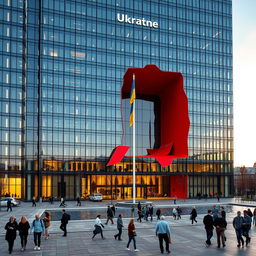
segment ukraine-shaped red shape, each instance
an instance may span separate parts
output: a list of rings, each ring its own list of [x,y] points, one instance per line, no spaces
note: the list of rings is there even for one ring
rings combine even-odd
[[[188,136],[190,124],[188,110],[188,99],[185,93],[183,83],[183,78],[182,73],[161,71],[156,65],[148,65],[143,68],[129,68],[126,72],[123,78],[123,84],[121,90],[121,100],[124,99],[129,98],[132,84],[133,74],[135,74],[136,82],[136,99],[152,101],[156,104],[159,111],[155,112],[155,127],[158,127],[158,136],[159,140],[157,148],[147,149],[147,155],[139,156],[135,157],[147,157],[154,158],[164,167],[170,165],[175,158],[186,158],[188,155]],[[121,161],[129,149],[129,146],[123,146],[125,145],[114,148],[107,166],[115,164]]]

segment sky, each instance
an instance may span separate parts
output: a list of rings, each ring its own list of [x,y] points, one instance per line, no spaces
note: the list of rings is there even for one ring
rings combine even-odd
[[[233,78],[234,100],[234,166],[242,166],[244,165],[248,167],[253,166],[254,162],[256,162],[256,0],[233,0]]]

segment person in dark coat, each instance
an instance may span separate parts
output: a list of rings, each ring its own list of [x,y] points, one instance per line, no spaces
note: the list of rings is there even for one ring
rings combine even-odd
[[[149,214],[151,222],[153,221],[153,207],[151,203],[148,209]]]
[[[241,215],[241,212],[239,211],[238,210],[237,215],[233,220],[233,226],[235,230],[237,238],[237,243],[238,241],[237,247],[240,247],[242,242],[242,247],[244,247],[244,241],[242,237],[243,231],[243,227],[244,219]]]
[[[213,226],[213,222],[212,211],[210,210],[208,210],[208,214],[204,216],[203,222],[205,226],[206,234],[207,238],[206,243],[207,246],[210,246],[211,244],[211,239],[213,235],[213,231],[214,227]]]
[[[247,211],[248,217],[249,215],[252,219],[253,217],[253,213],[252,212],[248,207]]]
[[[226,220],[226,212],[224,206],[222,206],[221,209],[221,215],[224,220]]]
[[[36,200],[35,195],[32,199],[32,207],[36,207]]]
[[[15,218],[12,215],[9,219],[9,221],[5,226],[6,233],[5,240],[7,240],[9,247],[9,254],[11,254],[13,250],[14,242],[16,238],[16,232],[18,229],[18,225]]]
[[[107,220],[105,224],[107,225],[109,220],[110,220],[113,225],[114,223],[113,219],[114,215],[113,212],[110,206],[108,206],[107,211]]]
[[[139,251],[136,247],[136,238],[135,240],[136,235],[136,231],[134,223],[134,219],[131,219],[128,225],[128,235],[129,239],[127,245],[127,250],[130,250],[129,246],[132,240],[133,240],[134,247],[134,251]]]
[[[26,250],[27,240],[28,235],[30,227],[30,225],[26,217],[24,216],[22,216],[18,226],[20,239],[21,239],[21,251],[22,251]]]
[[[118,234],[114,235],[115,239],[118,237],[118,240],[122,240],[121,237],[123,225],[122,214],[119,214],[117,221],[117,224]]]
[[[7,201],[7,213],[9,210],[9,208],[11,212],[12,210],[12,203],[10,197]]]
[[[176,208],[177,212],[177,219],[181,219],[181,215],[182,211],[180,207],[179,206]]]
[[[63,235],[64,237],[67,236],[67,225],[70,218],[70,216],[66,213],[64,209],[62,211],[62,215],[60,228],[64,233]]]
[[[227,226],[227,222],[226,221],[222,216],[220,212],[219,212],[216,219],[214,221],[214,225],[216,228],[217,240],[218,248],[220,248],[220,239],[222,240],[222,244],[224,248],[226,246],[225,243],[225,236],[224,232],[225,232]]]
[[[77,203],[77,206],[81,206],[81,201],[79,195],[76,199]]]
[[[138,210],[142,210],[142,207],[140,202],[139,201],[137,206]]]
[[[190,218],[192,222],[192,225],[195,221],[197,224],[196,216],[197,218],[197,212],[195,206],[192,208],[192,210],[190,214]]]
[[[156,212],[157,220],[160,220],[161,210],[158,208]]]
[[[245,209],[244,212],[244,223],[242,224],[243,236],[245,236],[246,240],[246,246],[248,246],[249,242],[250,244],[251,239],[249,235],[251,227],[251,217],[249,216],[247,211]]]
[[[112,204],[111,209],[113,213],[113,216],[115,216],[116,209],[114,204],[113,206]]]
[[[143,212],[142,214],[142,209],[140,208],[138,208],[138,212],[136,213],[138,213],[138,217],[137,221],[142,222]]]

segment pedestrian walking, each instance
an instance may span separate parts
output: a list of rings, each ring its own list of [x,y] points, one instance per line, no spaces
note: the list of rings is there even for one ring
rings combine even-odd
[[[118,240],[122,240],[121,238],[123,225],[122,214],[119,214],[118,218],[117,219],[117,226],[118,232],[115,236],[114,234],[115,239],[118,238]]]
[[[153,220],[153,207],[151,203],[148,209],[148,212],[150,217],[151,223]]]
[[[248,217],[249,216],[250,216],[252,220],[253,217],[253,214],[251,210],[250,209],[249,207],[247,210]]]
[[[177,218],[177,209],[174,207],[172,210],[172,216],[175,221]]]
[[[112,224],[114,224],[113,217],[113,215],[114,217],[113,212],[110,206],[108,206],[107,211],[107,220],[105,224],[107,225],[109,220],[110,220]]]
[[[250,242],[251,240],[249,233],[251,228],[251,217],[249,216],[247,211],[245,209],[244,211],[244,221],[242,227],[243,232],[243,236],[245,236],[246,240],[246,245],[247,247]]]
[[[45,227],[43,222],[40,218],[39,215],[35,215],[35,218],[32,223],[30,231],[33,232],[34,238],[34,246],[35,244],[34,250],[36,250],[40,251],[41,240],[41,236],[45,231]]]
[[[221,214],[222,218],[226,221],[226,212],[224,206],[222,206],[221,209]],[[224,232],[224,239],[226,242],[226,237]]]
[[[42,206],[42,205],[43,200],[41,196],[39,199],[39,205]]]
[[[192,209],[191,214],[190,212],[190,217],[192,224],[192,226],[195,221],[197,224],[196,216],[197,218],[197,213],[195,205]]]
[[[59,207],[66,207],[65,200],[63,197],[60,199],[60,203]]]
[[[131,211],[131,218],[134,218],[134,213],[135,209],[134,206],[132,206]]]
[[[9,221],[5,226],[6,233],[5,238],[5,239],[8,243],[8,246],[9,254],[12,254],[14,243],[14,242],[16,238],[16,232],[18,229],[18,225],[15,218],[12,215],[9,219]]]
[[[66,212],[63,208],[62,213],[62,215],[60,229],[64,232],[63,237],[66,237],[67,235],[67,226],[68,222],[70,219],[70,215],[66,213]]]
[[[144,206],[142,209],[142,213],[144,217],[144,220],[148,221],[148,210],[147,206]]]
[[[172,211],[172,214],[175,221],[177,217],[177,209],[174,207]]]
[[[76,199],[77,203],[77,206],[81,206],[81,201],[79,196],[78,195]]]
[[[156,212],[157,220],[160,220],[161,210],[158,208]]]
[[[12,211],[12,203],[10,197],[7,201],[7,213],[9,210]]]
[[[256,227],[256,207],[253,212],[253,223]]]
[[[242,247],[244,247],[244,241],[242,237],[243,231],[243,227],[244,219],[241,215],[241,212],[239,211],[238,210],[237,215],[233,220],[233,226],[235,230],[237,238],[237,243],[238,241],[237,247],[240,247],[242,243]]]
[[[226,220],[226,212],[224,206],[222,206],[221,209],[221,215],[224,220]]]
[[[209,246],[211,245],[211,239],[213,235],[213,231],[214,227],[213,226],[214,222],[213,224],[212,211],[210,210],[208,210],[208,214],[204,216],[203,222],[205,226],[207,240],[206,241],[206,245]]]
[[[95,228],[93,232],[93,236],[92,238],[93,240],[95,236],[99,233],[101,234],[102,239],[105,239],[103,235],[103,230],[101,229],[105,227],[104,226],[101,221],[100,216],[101,218],[101,215],[97,215],[96,219],[95,220],[95,224],[94,226]]]
[[[133,241],[134,249],[134,251],[139,251],[136,247],[136,241],[135,237],[137,236],[135,227],[134,223],[134,219],[131,219],[128,225],[128,235],[129,239],[127,245],[127,250],[130,250],[129,246],[131,242],[132,241]]]
[[[181,215],[182,211],[180,207],[179,206],[176,208],[177,214],[177,219],[181,219]]]
[[[140,208],[138,208],[138,213],[137,211],[138,215],[137,221],[142,222],[142,216],[143,218],[142,209]]]
[[[227,225],[227,224],[226,220],[222,217],[221,212],[219,212],[217,217],[214,221],[214,226],[216,227],[217,241],[218,248],[220,248],[221,242],[222,242],[223,249],[226,245],[225,244],[225,235],[224,233],[226,229]]]
[[[111,209],[113,213],[113,218],[115,215],[116,209],[114,203],[111,207]]]
[[[175,194],[174,199],[174,204],[176,204],[177,198]]]
[[[139,201],[137,206],[138,210],[141,210],[142,209],[140,201]]]
[[[217,218],[219,210],[218,212],[218,209],[216,208],[216,204],[215,206],[214,204],[212,212],[213,219],[215,222],[216,217]]]
[[[26,250],[27,240],[27,238],[29,233],[30,225],[26,217],[24,216],[22,216],[18,226],[19,234],[21,242],[21,251],[22,251]]]
[[[46,211],[44,214],[44,218],[43,219],[45,227],[45,239],[48,240],[49,238],[49,228],[51,224],[51,217],[50,212]]]
[[[35,196],[33,196],[32,201],[32,207],[36,207],[36,200]]]
[[[169,254],[170,252],[169,248],[169,244],[171,240],[170,239],[170,229],[169,225],[167,221],[165,221],[165,217],[163,216],[161,216],[160,220],[156,225],[156,236],[158,236],[159,240],[159,244],[161,253],[164,253],[163,240],[165,241],[165,248],[167,253]]]

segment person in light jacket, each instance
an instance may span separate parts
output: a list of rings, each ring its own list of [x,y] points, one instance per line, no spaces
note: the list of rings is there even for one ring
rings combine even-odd
[[[118,236],[118,240],[122,240],[121,237],[123,225],[122,214],[119,214],[117,221],[117,226],[118,232],[115,236],[114,234],[115,240]]]
[[[40,219],[39,215],[35,215],[35,218],[32,223],[31,228],[31,233],[33,230],[34,238],[34,243],[35,245],[34,250],[36,250],[40,251],[41,240],[41,236],[45,231],[45,226],[43,222],[44,221]]]
[[[103,230],[101,229],[105,227],[104,226],[101,221],[100,216],[101,218],[101,215],[97,215],[96,219],[95,220],[95,226],[94,224],[95,230],[94,228],[93,235],[92,240],[93,240],[95,236],[99,233],[101,234],[102,239],[105,239],[103,235]]]
[[[169,247],[170,233],[170,229],[169,225],[167,221],[165,221],[165,217],[161,215],[159,223],[158,221],[156,225],[156,235],[158,236],[159,240],[159,244],[161,253],[164,253],[163,240],[165,241],[165,245],[166,251],[169,255],[170,252]]]

